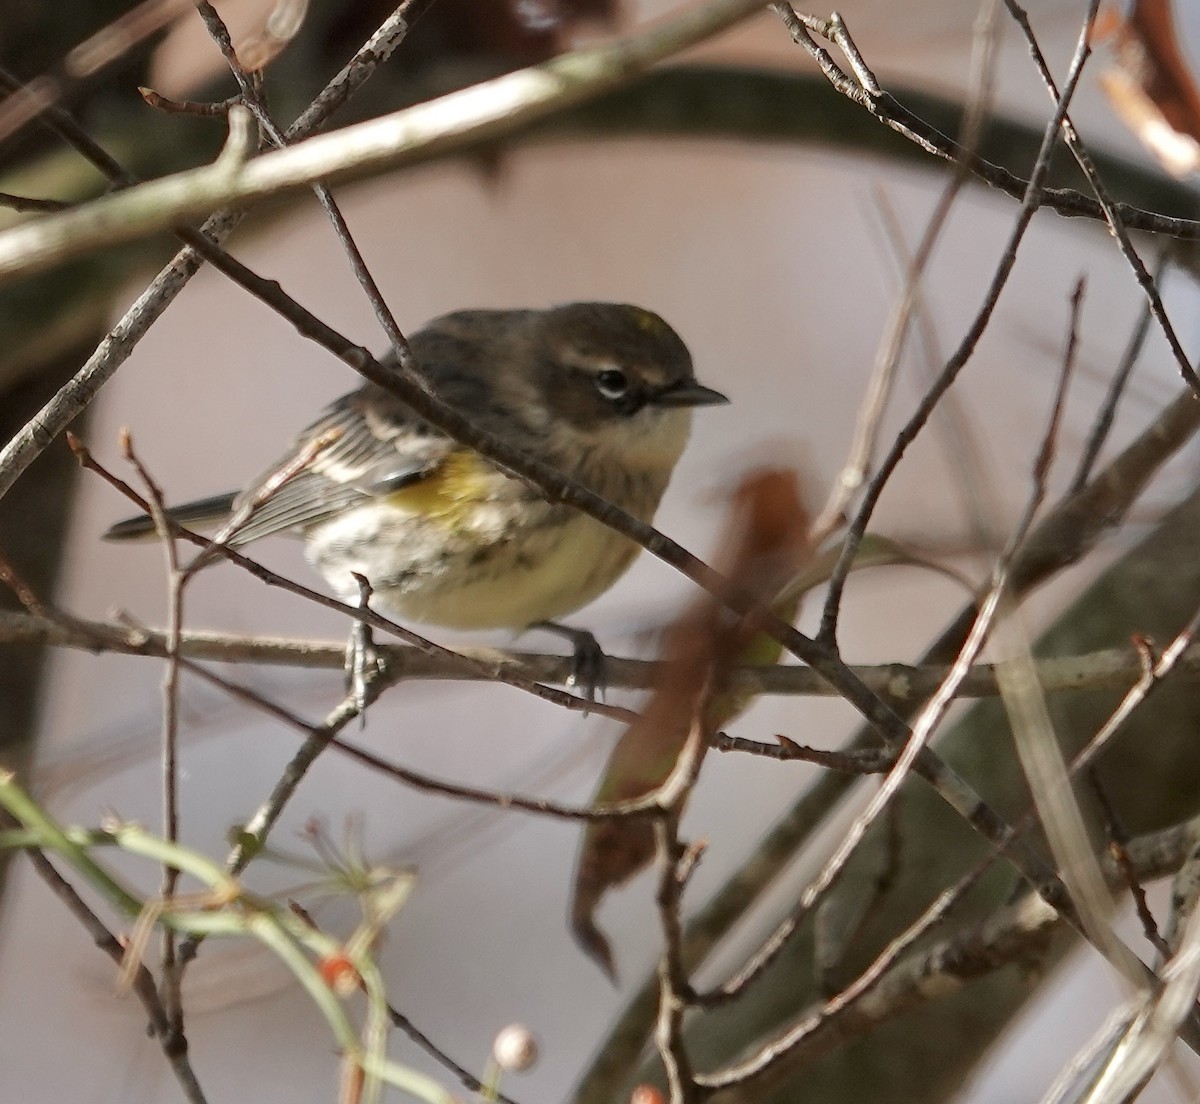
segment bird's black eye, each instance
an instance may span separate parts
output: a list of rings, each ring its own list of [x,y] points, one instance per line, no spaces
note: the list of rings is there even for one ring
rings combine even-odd
[[[596,386],[599,392],[604,398],[615,401],[624,397],[628,394],[630,387],[630,381],[624,372],[616,369],[610,369],[599,372],[595,379]]]

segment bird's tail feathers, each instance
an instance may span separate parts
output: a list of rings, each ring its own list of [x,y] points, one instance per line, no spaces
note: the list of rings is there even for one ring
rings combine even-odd
[[[167,515],[174,521],[190,528],[212,528],[227,520],[232,511],[236,493],[228,493],[199,500],[176,507],[168,508]],[[117,522],[103,534],[103,539],[111,541],[128,541],[153,537],[156,531],[153,517],[143,514]]]

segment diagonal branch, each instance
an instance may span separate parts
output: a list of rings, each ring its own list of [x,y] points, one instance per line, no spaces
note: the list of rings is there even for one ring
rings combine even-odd
[[[149,329],[202,266],[203,260],[190,248],[183,249],[159,272],[76,374],[0,452],[0,499],[38,456],[85,409]],[[413,0],[404,0],[286,132],[290,140],[316,133],[389,56],[408,31],[405,13]],[[214,213],[198,231],[217,246],[231,234],[244,216],[227,210]]]

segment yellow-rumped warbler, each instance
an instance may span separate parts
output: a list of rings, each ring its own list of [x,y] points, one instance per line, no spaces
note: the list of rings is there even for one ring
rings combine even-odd
[[[358,602],[357,572],[370,582],[374,604],[403,618],[460,629],[523,628],[571,613],[606,591],[630,565],[638,550],[632,542],[570,507],[549,502],[523,480],[513,477],[420,419],[402,401],[372,383],[337,400],[296,439],[287,455],[238,494],[221,495],[171,510],[180,523],[217,522],[254,503],[228,542],[235,547],[280,531],[303,536],[308,559],[345,601]],[[687,440],[693,407],[729,401],[694,378],[690,353],[675,331],[653,312],[622,304],[577,303],[546,310],[471,310],[441,316],[409,339],[416,361],[439,397],[471,418],[479,427],[537,457],[642,520],[651,520]],[[122,540],[153,533],[152,519],[142,516],[114,525],[105,537]],[[294,472],[269,495],[264,489],[280,472]]]

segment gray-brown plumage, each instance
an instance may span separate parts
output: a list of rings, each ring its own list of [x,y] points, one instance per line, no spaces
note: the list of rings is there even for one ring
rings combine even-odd
[[[521,627],[562,616],[596,598],[622,574],[638,550],[626,539],[567,506],[550,504],[531,488],[419,419],[402,401],[372,383],[335,401],[295,442],[287,454],[237,495],[219,496],[172,511],[182,523],[220,520],[260,497],[229,541],[238,546],[280,531],[304,537],[307,557],[345,600],[357,600],[356,572],[367,577],[374,591],[373,604],[407,618],[459,628]],[[727,401],[696,381],[687,347],[670,327],[652,312],[620,304],[578,303],[543,311],[463,311],[438,318],[409,339],[418,365],[438,395],[485,430],[543,460],[643,520],[651,520],[689,434],[692,407]],[[106,536],[122,540],[153,531],[148,517],[115,525]],[[274,476],[299,468],[269,495],[262,492]]]

